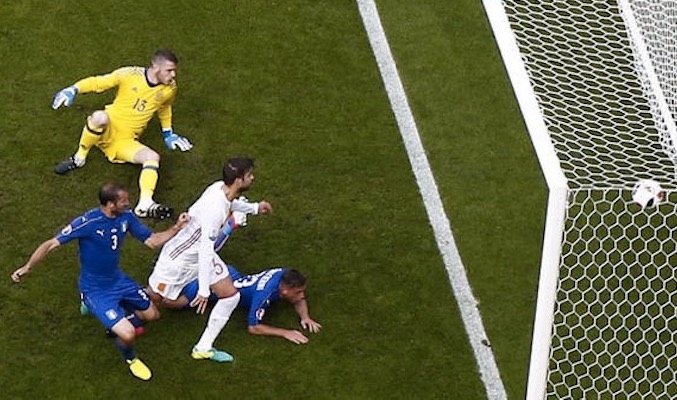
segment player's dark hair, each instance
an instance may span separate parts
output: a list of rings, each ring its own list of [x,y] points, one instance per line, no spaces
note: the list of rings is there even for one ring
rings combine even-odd
[[[288,269],[283,275],[281,279],[281,285],[291,288],[296,288],[305,286],[306,282],[306,278],[296,269]]]
[[[234,183],[237,178],[244,178],[245,174],[250,171],[254,168],[254,160],[250,158],[244,157],[239,158],[232,158],[227,161],[224,165],[223,170],[223,180],[225,184],[229,186]]]
[[[165,48],[157,50],[153,55],[151,61],[153,65],[163,60],[169,61],[175,64],[179,63],[178,57],[170,50]]]
[[[99,200],[101,205],[105,205],[109,202],[116,202],[119,198],[121,192],[126,192],[126,188],[119,184],[115,183],[107,183],[102,185],[99,192]]]

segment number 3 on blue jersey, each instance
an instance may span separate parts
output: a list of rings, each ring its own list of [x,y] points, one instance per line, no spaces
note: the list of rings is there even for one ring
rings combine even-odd
[[[239,289],[241,288],[245,288],[254,285],[258,280],[261,276],[265,274],[265,271],[254,275],[248,275],[240,278],[233,281],[233,285],[237,288]]]

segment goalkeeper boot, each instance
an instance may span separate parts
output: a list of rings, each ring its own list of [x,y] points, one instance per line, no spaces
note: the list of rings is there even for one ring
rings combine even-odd
[[[138,217],[143,218],[149,217],[150,218],[162,220],[167,218],[171,218],[173,211],[171,207],[157,203],[153,202],[147,208],[143,205],[139,204],[134,210],[134,212]]]
[[[85,165],[85,159],[79,159],[74,156],[70,156],[65,160],[58,164],[55,168],[55,173],[62,175],[66,174],[75,169],[80,168]]]
[[[126,360],[127,364],[132,375],[139,379],[146,381],[150,380],[152,376],[152,372],[144,362],[137,358],[135,358],[130,360]]]
[[[199,351],[195,348],[193,348],[191,355],[193,359],[200,360],[212,360],[218,362],[231,362],[234,360],[233,356],[226,352],[222,351],[212,348],[207,351]]]

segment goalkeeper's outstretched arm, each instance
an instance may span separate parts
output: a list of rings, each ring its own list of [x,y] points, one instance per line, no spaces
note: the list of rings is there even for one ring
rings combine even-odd
[[[89,77],[79,80],[74,84],[61,90],[55,94],[52,105],[53,110],[64,106],[68,107],[72,105],[77,94],[82,93],[96,92],[100,93],[118,85],[120,80],[117,71],[109,74]]]

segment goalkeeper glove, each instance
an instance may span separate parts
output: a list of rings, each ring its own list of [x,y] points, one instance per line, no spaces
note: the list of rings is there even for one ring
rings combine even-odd
[[[70,86],[63,89],[57,93],[54,97],[52,105],[52,109],[57,109],[63,105],[67,106],[67,107],[71,106],[74,100],[76,95],[78,92],[78,88],[74,86]]]
[[[174,133],[172,128],[167,128],[162,131],[164,138],[165,143],[168,148],[172,150],[179,149],[184,152],[190,150],[193,146],[187,138],[178,135]]]

